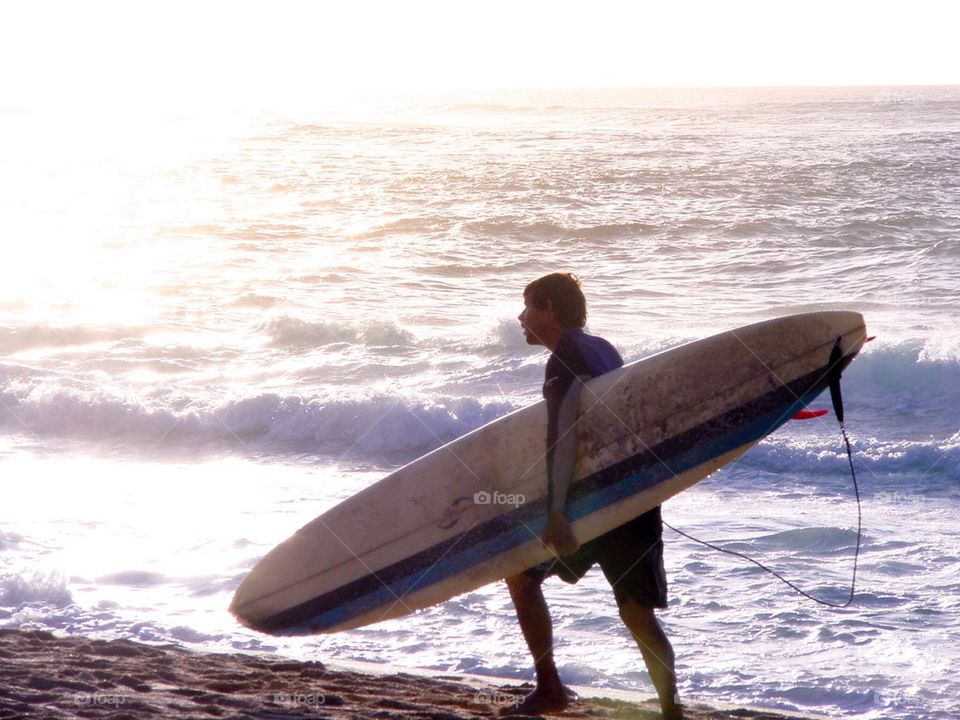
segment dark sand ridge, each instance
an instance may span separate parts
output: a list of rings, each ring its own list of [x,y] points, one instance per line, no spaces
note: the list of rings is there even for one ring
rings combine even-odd
[[[0,719],[27,718],[107,718],[114,720],[189,718],[316,718],[374,720],[465,720],[470,718],[509,717],[510,701],[530,691],[528,686],[486,684],[464,677],[429,677],[407,673],[375,674],[328,668],[320,662],[302,662],[269,655],[201,653],[170,645],[152,646],[125,640],[104,641],[75,636],[61,637],[42,631],[0,629]],[[557,718],[630,718],[654,720],[660,716],[653,702],[636,703],[612,698],[595,697],[582,699]],[[690,720],[783,720],[802,716],[751,709],[710,707],[694,703],[687,712]]]

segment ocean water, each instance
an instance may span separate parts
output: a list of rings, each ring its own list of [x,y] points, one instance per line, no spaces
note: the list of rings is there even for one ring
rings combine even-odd
[[[875,339],[844,375],[844,394],[862,500],[864,533],[855,601],[843,611],[813,604],[752,565],[664,532],[672,601],[661,617],[676,649],[681,693],[690,700],[733,702],[867,719],[944,720],[960,715],[960,324],[960,87],[773,90],[517,92],[465,97],[367,100],[308,113],[146,116],[88,108],[58,115],[0,108],[0,393],[0,625],[182,644],[199,649],[277,652],[331,663],[357,661],[530,680],[531,666],[504,585],[492,585],[413,616],[331,636],[278,640],[239,628],[226,610],[233,590],[256,559],[308,520],[412,458],[537,398],[546,353],[524,344],[517,322],[523,285],[545,271],[577,271],[589,296],[589,329],[614,341],[628,361],[721,330],[793,312],[837,308],[861,311]],[[678,528],[760,559],[819,597],[842,602],[850,586],[857,512],[839,429],[831,417],[790,424],[732,465],[664,505],[664,518]],[[654,693],[638,653],[619,622],[611,593],[597,570],[576,586],[548,583],[560,670],[569,683]]]

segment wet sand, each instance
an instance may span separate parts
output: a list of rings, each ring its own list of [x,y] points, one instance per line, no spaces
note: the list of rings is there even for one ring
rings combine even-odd
[[[316,718],[374,720],[466,720],[470,718],[509,717],[512,704],[530,690],[529,686],[484,684],[475,678],[452,676],[429,677],[405,673],[374,674],[329,668],[318,662],[302,662],[269,655],[197,653],[174,645],[152,646],[125,640],[104,641],[75,636],[61,637],[47,632],[0,629],[0,720],[19,718],[108,718],[112,720],[199,718]],[[610,698],[583,698],[556,718],[632,718],[654,720],[660,717],[653,702],[631,702]],[[741,708],[721,708],[692,704],[687,713],[690,720],[779,720],[801,716]]]

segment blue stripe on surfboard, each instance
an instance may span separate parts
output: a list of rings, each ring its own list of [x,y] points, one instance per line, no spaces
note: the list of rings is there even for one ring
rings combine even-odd
[[[256,628],[279,635],[296,635],[322,632],[380,607],[385,612],[394,604],[402,604],[402,598],[511,550],[539,536],[546,522],[546,500],[540,499],[470,529],[403,560],[322,595],[257,622]],[[825,369],[820,369],[739,407],[724,413],[653,448],[610,466],[578,482],[572,489],[565,508],[572,522],[736,449],[752,443],[777,429],[823,390]]]

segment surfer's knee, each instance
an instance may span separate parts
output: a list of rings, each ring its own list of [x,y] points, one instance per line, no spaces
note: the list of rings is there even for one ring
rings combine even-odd
[[[654,608],[642,605],[631,598],[627,598],[619,604],[619,614],[625,625],[637,636],[647,637],[660,631],[659,623],[655,614]]]
[[[522,573],[506,577],[505,581],[512,596],[522,595],[526,595],[539,589],[540,582]]]
[[[542,592],[541,581],[524,574],[519,574],[506,579],[512,601],[519,615],[525,615],[530,612],[545,612],[545,599]]]

